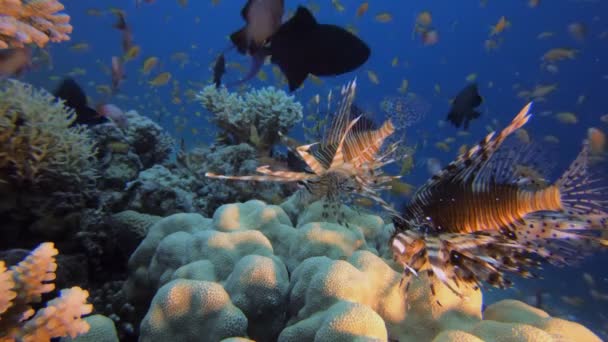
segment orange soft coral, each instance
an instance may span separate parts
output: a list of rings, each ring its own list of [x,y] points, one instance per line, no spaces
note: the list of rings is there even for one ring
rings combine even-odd
[[[49,41],[56,42],[66,41],[70,39],[69,35],[72,31],[72,27],[69,23],[70,19],[68,15],[56,12],[63,10],[64,6],[58,0],[0,0],[0,48],[22,47],[26,44],[35,44],[40,47],[44,47]]]
[[[60,296],[48,302],[46,307],[35,312],[31,305],[41,301],[41,295],[54,290],[55,271],[57,267],[55,257],[58,252],[54,247],[53,243],[43,243],[37,248],[24,260],[7,271],[3,262],[0,262],[0,342],[11,341],[49,341],[54,337],[69,336],[73,338],[88,331],[90,326],[80,318],[84,315],[89,314],[92,310],[92,305],[86,303],[88,292],[78,287],[61,290]]]

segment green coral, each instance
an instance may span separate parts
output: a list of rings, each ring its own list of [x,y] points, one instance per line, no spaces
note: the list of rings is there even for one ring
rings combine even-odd
[[[279,140],[278,132],[285,133],[298,122],[302,120],[302,107],[300,103],[283,91],[272,87],[251,90],[243,96],[228,92],[226,88],[217,89],[215,86],[211,85],[204,88],[197,96],[203,106],[214,115],[210,120],[223,130],[233,136],[236,144],[244,142],[256,146],[257,150],[265,151]]]
[[[61,180],[60,184],[72,184],[76,186],[90,185],[96,178],[95,147],[85,128],[79,126],[71,127],[76,117],[73,110],[65,107],[63,103],[56,101],[55,97],[43,89],[36,89],[31,85],[15,80],[5,80],[0,85],[0,181],[8,182],[12,180],[37,184]]]

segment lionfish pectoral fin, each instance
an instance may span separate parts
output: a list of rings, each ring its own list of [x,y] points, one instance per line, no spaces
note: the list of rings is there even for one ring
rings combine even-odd
[[[326,170],[316,158],[309,152],[310,148],[319,143],[312,143],[314,144],[303,145],[296,148],[297,152],[311,170],[317,175],[322,175]]]
[[[530,102],[517,114],[510,124],[506,127],[496,136],[494,131],[490,133],[480,142],[461,155],[429,180],[419,191],[421,192],[433,187],[446,180],[460,182],[466,182],[474,179],[479,174],[484,174],[484,167],[508,136],[521,127],[529,120],[530,116],[529,111],[533,102]]]
[[[602,214],[608,216],[608,186],[605,175],[599,170],[592,170],[589,162],[590,146],[589,141],[584,141],[582,150],[563,175],[557,180],[556,185],[559,189],[561,202],[564,210],[568,212],[585,215],[594,214]]]

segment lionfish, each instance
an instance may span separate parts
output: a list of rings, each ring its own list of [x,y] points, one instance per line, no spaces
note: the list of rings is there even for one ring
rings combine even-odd
[[[529,120],[530,102],[519,113],[508,126],[494,138],[494,131],[427,181],[414,195],[401,214],[393,218],[395,231],[389,241],[395,260],[404,268],[402,283],[408,289],[412,275],[426,272],[429,277],[436,277],[456,294],[461,296],[460,285],[466,283],[478,288],[484,283],[504,289],[513,283],[505,277],[506,273],[518,274],[523,277],[534,277],[532,270],[544,261],[558,265],[567,265],[590,251],[592,247],[608,246],[608,241],[601,236],[608,226],[608,187],[590,171],[589,144],[585,140],[582,150],[562,176],[554,184],[527,184],[526,178],[518,176],[514,166],[520,165],[517,153],[496,153],[506,138]],[[436,290],[431,286],[431,294]]]
[[[204,175],[211,178],[252,181],[297,182],[311,195],[313,200],[325,199],[323,216],[328,218],[330,209],[336,217],[343,197],[354,194],[371,199],[389,211],[397,213],[392,207],[381,198],[378,192],[389,188],[392,177],[383,175],[381,168],[385,165],[394,161],[391,156],[397,147],[396,143],[382,151],[383,142],[396,130],[389,119],[376,129],[370,120],[361,116],[353,118],[351,114],[351,108],[355,95],[356,81],[352,81],[341,88],[341,99],[330,126],[321,142],[294,147],[295,151],[307,166],[309,172],[271,170],[267,164],[256,169],[261,175],[236,176],[220,175],[208,172]],[[341,217],[337,222],[342,223]]]

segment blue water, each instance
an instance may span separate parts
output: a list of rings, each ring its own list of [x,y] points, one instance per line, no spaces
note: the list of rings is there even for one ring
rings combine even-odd
[[[580,123],[573,125],[560,124],[553,116],[535,115],[526,127],[534,140],[540,141],[547,134],[556,136],[561,142],[551,148],[557,164],[551,175],[556,177],[576,155],[589,127],[594,126],[606,130],[608,126],[599,119],[608,112],[608,37],[600,39],[600,34],[608,30],[608,1],[590,1],[545,0],[536,8],[529,8],[524,0],[501,1],[491,0],[483,8],[478,1],[411,1],[371,0],[368,12],[358,19],[354,13],[361,2],[342,0],[345,11],[339,13],[329,1],[317,0],[320,11],[315,14],[319,22],[355,26],[359,36],[371,46],[372,54],[368,62],[356,71],[339,77],[325,79],[320,87],[309,80],[294,95],[305,104],[315,94],[325,95],[330,90],[356,77],[358,81],[357,101],[364,109],[379,112],[379,103],[386,96],[399,96],[397,90],[403,79],[409,80],[409,89],[430,103],[433,107],[424,120],[404,131],[409,142],[422,144],[416,154],[417,168],[403,180],[420,185],[428,176],[424,161],[432,157],[440,159],[444,164],[452,160],[460,144],[476,142],[487,134],[486,125],[501,129],[527,102],[515,95],[522,89],[531,90],[535,85],[558,83],[558,89],[533,107],[534,113],[566,111],[576,113]],[[52,76],[63,77],[75,67],[86,69],[86,75],[76,77],[94,101],[102,100],[93,85],[110,84],[110,75],[103,72],[101,65],[109,68],[111,56],[122,56],[120,32],[111,27],[116,19],[107,9],[113,7],[125,10],[137,44],[142,50],[140,56],[126,65],[127,80],[122,84],[120,93],[125,96],[113,100],[124,109],[136,109],[142,114],[157,118],[156,110],[161,112],[162,125],[177,137],[184,137],[190,146],[213,140],[203,134],[208,124],[202,107],[196,102],[189,103],[183,94],[186,89],[199,90],[187,82],[210,83],[212,63],[218,52],[228,46],[228,35],[243,25],[240,10],[245,1],[225,0],[215,6],[208,0],[191,0],[185,9],[175,1],[161,0],[135,8],[135,1],[120,0],[63,0],[67,13],[71,15],[74,28],[71,42],[50,45],[54,69],[42,66],[25,77],[27,81],[52,89],[57,82],[48,78]],[[530,292],[540,288],[552,297],[550,309],[571,312],[573,316],[568,318],[582,320],[598,333],[608,321],[605,303],[590,298],[588,285],[582,280],[582,272],[588,272],[594,277],[598,291],[608,293],[604,255],[587,260],[584,267],[546,271],[546,277],[552,281],[526,283],[519,288]],[[469,137],[458,137],[456,127],[437,124],[444,119],[449,108],[448,100],[466,85],[465,76],[477,72],[480,92],[483,96],[482,117],[472,123]],[[411,37],[416,15],[424,10],[432,12],[433,26],[439,33],[439,42],[433,46],[424,46],[418,37]],[[540,58],[549,49],[560,47],[579,49],[577,59],[558,62],[559,72],[554,74],[542,69]],[[505,40],[498,49],[489,52],[483,47],[492,26],[502,15],[513,24],[499,36]],[[588,30],[586,38],[582,43],[570,37],[567,27],[571,22],[582,22]],[[144,78],[139,71],[145,58],[155,55],[161,59],[160,67]],[[154,89],[146,82],[161,71],[171,72],[173,77],[169,84]],[[433,144],[448,137],[456,137],[450,152],[441,152]],[[253,80],[250,86],[258,87],[275,84],[271,66],[264,66],[269,81]],[[569,306],[558,298],[563,295],[581,297],[584,301],[581,307]],[[172,81],[179,82],[182,104],[172,104],[171,99]],[[170,57],[177,52],[187,53],[189,61],[183,68]],[[85,41],[91,47],[87,52],[73,52],[69,46]],[[381,12],[389,12],[393,18],[390,23],[380,23],[373,18]],[[247,66],[248,58],[232,53],[226,59]],[[368,77],[368,69],[378,74],[380,85],[373,84]],[[86,11],[93,8],[105,11],[103,16],[89,16]],[[542,40],[536,38],[543,31],[553,31],[555,36]],[[229,69],[226,80],[241,78],[235,69]],[[286,1],[287,12],[305,2]],[[391,67],[391,59],[399,58],[399,66]],[[585,95],[585,101],[577,105],[577,97]],[[193,134],[190,127],[197,127],[199,134]],[[439,95],[435,90],[436,83],[441,87]],[[204,114],[199,117],[193,114],[198,111]],[[297,128],[292,135],[301,135]],[[500,125],[491,125],[495,119]]]

